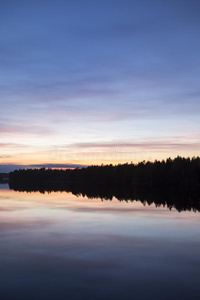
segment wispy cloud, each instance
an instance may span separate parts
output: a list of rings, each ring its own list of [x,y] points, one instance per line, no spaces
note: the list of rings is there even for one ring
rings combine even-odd
[[[0,148],[16,148],[14,149],[19,148],[25,148],[30,147],[30,146],[22,144],[12,143],[0,143]]]
[[[110,148],[110,149],[123,147],[123,150],[128,149],[133,149],[138,148],[147,150],[148,149],[152,150],[152,149],[156,150],[165,149],[175,149],[179,150],[184,149],[199,149],[200,147],[199,136],[193,136],[193,138],[191,137],[180,137],[164,139],[159,140],[157,139],[152,139],[148,141],[134,142],[129,142],[117,140],[113,143],[101,142],[103,143],[78,143],[67,146],[63,146],[59,148],[72,148],[74,147],[88,149],[100,149],[98,148],[105,149]]]
[[[46,134],[44,135],[52,134],[53,130],[47,127],[31,124],[32,125],[24,124],[19,125],[17,124],[8,124],[7,122],[3,124],[1,123],[0,122],[0,127],[1,135],[6,134],[22,134],[37,135]],[[23,121],[20,122],[23,123]],[[28,117],[26,118],[28,119]],[[28,120],[26,121],[28,122]]]
[[[190,134],[199,132],[199,117],[200,113],[199,90],[199,55],[200,51],[199,32],[200,21],[198,13],[199,9],[198,0],[184,1],[181,6],[178,0],[164,2],[143,0],[139,1],[103,1],[94,4],[90,1],[81,2],[78,7],[74,1],[57,1],[49,5],[48,1],[44,0],[39,4],[20,1],[12,10],[6,0],[1,3],[0,17],[2,22],[0,56],[0,101],[1,105],[0,120],[0,128],[1,146],[0,159],[18,164],[48,162],[73,162],[82,157],[90,156],[92,165],[95,154],[101,153],[100,161],[109,153],[107,160],[111,159],[112,153],[122,153],[120,136],[124,140],[123,152],[130,153],[142,151],[165,155],[184,151],[192,155],[199,150],[199,138],[190,139]],[[61,160],[57,155],[54,161],[48,150],[54,143],[60,152],[67,151]],[[187,137],[183,139],[172,140],[172,136],[181,134],[186,131]],[[35,23],[35,13],[41,15]],[[68,144],[63,147],[64,140]],[[10,158],[5,156],[12,154]]]

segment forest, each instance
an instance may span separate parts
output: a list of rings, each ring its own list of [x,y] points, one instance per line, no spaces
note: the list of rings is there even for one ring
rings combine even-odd
[[[112,200],[114,197],[120,201],[141,201],[144,205],[153,203],[157,206],[165,206],[170,209],[174,208],[179,211],[191,210],[196,211],[200,211],[200,158],[184,158],[178,157],[172,160],[170,158],[165,161],[145,162],[144,161],[137,164],[125,164],[114,166],[110,165],[100,166],[91,166],[86,168],[70,170],[40,169],[17,170],[9,174],[9,185],[11,189],[18,191],[34,192],[38,191],[41,193],[59,191],[71,192],[77,196],[86,196],[89,198],[100,198],[103,200]]]
[[[148,162],[143,161],[137,164],[122,164],[114,165],[88,166],[87,168],[65,169],[67,170],[47,169],[43,168],[39,169],[30,169],[16,170],[9,173],[9,180],[24,184],[28,183],[57,182],[64,184],[68,184],[72,182],[91,183],[99,183],[104,186],[106,185],[137,186],[139,185],[152,187],[165,186],[200,186],[200,157],[184,158],[179,156],[173,159],[169,158],[166,160],[159,161],[155,160],[154,162],[146,161]]]

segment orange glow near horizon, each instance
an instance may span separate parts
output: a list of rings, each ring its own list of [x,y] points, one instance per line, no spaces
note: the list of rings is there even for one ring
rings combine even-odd
[[[19,166],[35,169],[41,168],[43,167],[58,170],[62,169],[64,170],[69,169],[73,169],[72,170],[80,166],[80,168],[95,165],[101,166],[102,165],[108,165],[113,164],[111,165],[126,164],[126,163],[131,164],[131,163],[135,164],[139,163],[143,161],[147,162],[148,161],[153,162],[156,160],[160,161],[165,160],[169,158],[173,159],[179,155],[168,155],[170,156],[163,157],[159,157],[157,156],[151,159],[152,158],[136,159],[128,160],[124,159],[112,160],[114,159],[108,160],[99,160],[97,159],[92,161],[88,160],[87,161],[83,160],[78,160],[70,162],[71,163],[65,162],[56,161],[50,162],[45,162],[41,160],[35,160],[33,164],[33,161],[13,162],[14,161],[0,164],[5,166],[10,165],[16,166],[16,170]],[[59,164],[64,164],[68,165],[73,164],[77,165],[76,167],[72,167],[68,166],[64,167],[65,166],[59,166]],[[186,158],[188,157],[192,158],[193,157],[197,157],[198,155],[194,156],[196,155],[191,156],[187,155],[185,156],[181,156]]]
[[[52,164],[52,168],[74,168],[74,165],[86,166],[93,165],[102,165],[112,164],[114,165],[128,163],[137,163],[145,160],[146,161],[165,160],[170,157],[173,159],[178,156],[187,157],[195,157],[199,156],[199,144],[196,137],[190,137],[188,144],[184,138],[177,140],[171,138],[169,139],[157,141],[145,141],[124,143],[120,142],[110,143],[89,143],[63,146],[58,144],[57,146],[39,146],[35,147],[23,145],[1,143],[0,148],[0,166],[13,165],[20,166],[41,165],[41,167],[44,165]],[[70,165],[68,167],[58,165]]]

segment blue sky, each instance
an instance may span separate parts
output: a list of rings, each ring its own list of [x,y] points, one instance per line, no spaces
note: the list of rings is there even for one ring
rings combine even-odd
[[[44,1],[16,1],[2,0],[0,4],[0,106],[0,172],[11,166],[38,164],[67,164],[85,165],[107,163],[119,163],[144,160],[164,159],[178,155],[187,156],[198,156],[200,147],[200,55],[200,2],[194,0],[170,1],[147,0],[133,1],[110,0],[104,1]]]

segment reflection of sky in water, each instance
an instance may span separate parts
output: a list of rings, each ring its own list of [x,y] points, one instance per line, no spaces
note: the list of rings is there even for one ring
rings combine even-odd
[[[40,194],[36,193],[19,193],[1,189],[0,194],[0,267],[2,271],[0,277],[0,288],[2,299],[161,299],[199,299],[200,265],[199,253],[200,249],[200,217],[199,213],[170,211],[166,208],[145,207],[139,202],[128,203],[115,200],[111,201],[102,201],[98,199],[77,198],[71,194],[63,193]]]

